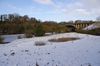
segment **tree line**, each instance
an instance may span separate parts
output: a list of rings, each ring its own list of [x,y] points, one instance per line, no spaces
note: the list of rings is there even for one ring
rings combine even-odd
[[[46,21],[42,22],[42,21],[33,17],[30,17],[27,15],[22,16],[18,14],[14,13],[15,14],[6,14],[0,15],[0,34],[25,34],[23,33],[28,34],[33,34],[37,36],[41,36],[45,34],[43,33],[49,33],[47,32],[51,33],[55,32],[58,33],[63,32],[67,32],[67,29],[65,25],[63,24],[58,23],[53,21]]]
[[[66,22],[58,22],[60,23],[53,21],[44,21],[44,22],[40,20],[33,17],[30,17],[27,15],[22,16],[16,13],[13,14],[4,14],[0,15],[0,32],[1,36],[3,34],[26,34],[26,36],[30,36],[34,34],[36,36],[42,36],[46,33],[64,33],[69,31],[69,30],[66,26],[66,24],[69,24],[83,22],[97,22],[95,21],[90,20],[92,21],[83,21],[79,20]]]
[[[34,36],[32,35],[38,36],[42,36],[46,34],[44,33],[53,33],[51,34],[56,33],[62,33],[69,32],[69,28],[65,26],[67,25],[66,24],[78,23],[83,22],[97,22],[95,21],[83,21],[79,20],[66,22],[60,22],[60,23],[53,21],[44,21],[44,22],[40,20],[33,17],[30,17],[27,15],[22,16],[16,13],[12,14],[1,14],[0,17],[0,35],[8,34],[26,34],[24,35],[28,38]],[[83,33],[84,33],[96,35],[100,35],[100,28],[97,29],[89,31],[79,30],[76,32]],[[0,36],[0,43],[3,43],[3,38]],[[99,19],[100,21],[100,17],[98,17],[98,20],[96,20],[100,22]],[[17,38],[21,38],[20,36]]]

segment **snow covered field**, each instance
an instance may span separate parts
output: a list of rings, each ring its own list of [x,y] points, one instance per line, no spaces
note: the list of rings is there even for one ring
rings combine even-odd
[[[59,34],[50,36],[40,37],[36,37],[28,39],[19,39],[12,42],[8,44],[0,44],[0,66],[100,66],[100,36],[95,36],[83,34],[75,33],[62,33],[64,34]],[[80,38],[79,40],[64,42],[50,42],[47,40],[57,38],[61,38],[63,37],[76,37]],[[35,46],[36,41],[37,42],[43,42],[47,45],[41,46]]]

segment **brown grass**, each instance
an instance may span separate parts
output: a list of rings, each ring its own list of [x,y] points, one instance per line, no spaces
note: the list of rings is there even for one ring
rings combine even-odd
[[[42,46],[46,45],[46,43],[41,41],[36,41],[35,44],[35,46]]]
[[[51,42],[65,42],[69,41],[78,40],[80,38],[75,38],[72,37],[68,38],[64,38],[52,39],[48,40]]]

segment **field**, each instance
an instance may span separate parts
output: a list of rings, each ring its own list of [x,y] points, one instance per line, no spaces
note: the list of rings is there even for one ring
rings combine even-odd
[[[100,36],[94,36],[86,34],[72,33],[64,33],[60,34],[54,35],[49,36],[41,37],[28,38],[18,39],[7,44],[0,44],[0,66],[100,66]],[[81,38],[73,41],[55,42],[51,42],[47,40],[53,39],[64,38],[71,38],[69,37],[77,38],[75,37],[79,38]],[[40,45],[37,45],[38,44]]]

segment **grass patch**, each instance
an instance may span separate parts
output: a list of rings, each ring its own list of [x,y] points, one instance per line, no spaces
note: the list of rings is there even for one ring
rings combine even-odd
[[[80,33],[93,35],[100,36],[100,28],[95,28],[97,29],[87,30],[77,30],[77,33]]]
[[[46,45],[46,43],[42,41],[36,41],[35,44],[35,46],[42,46]]]
[[[78,40],[80,38],[75,38],[72,37],[68,38],[64,38],[52,39],[48,40],[51,42],[65,42],[69,41]]]

